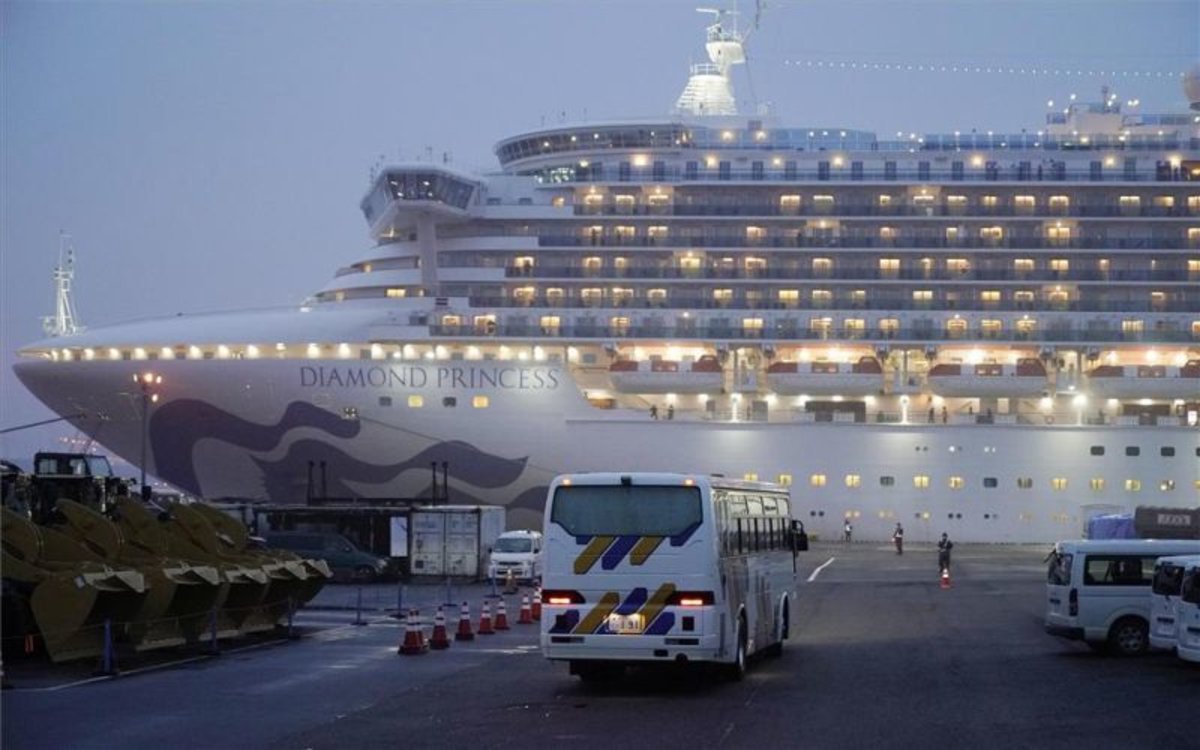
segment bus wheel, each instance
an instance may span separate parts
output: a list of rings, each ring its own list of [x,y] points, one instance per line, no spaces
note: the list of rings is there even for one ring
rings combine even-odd
[[[783,608],[782,619],[782,625],[778,630],[780,640],[771,644],[763,649],[764,656],[771,658],[778,658],[782,657],[784,648],[784,642],[788,637],[789,623],[786,603]]]
[[[747,637],[744,617],[739,616],[737,628],[736,649],[733,662],[725,667],[726,677],[731,681],[739,681],[744,678],[746,671],[747,647]]]
[[[1115,623],[1109,633],[1109,642],[1113,651],[1121,656],[1141,656],[1148,650],[1148,627],[1146,622],[1137,617],[1125,617]]]

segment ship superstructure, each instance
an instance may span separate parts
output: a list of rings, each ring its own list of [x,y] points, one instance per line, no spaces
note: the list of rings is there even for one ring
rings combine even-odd
[[[140,439],[150,440],[152,471],[192,493],[299,500],[317,466],[341,494],[416,496],[429,491],[429,464],[446,463],[457,498],[500,503],[532,515],[555,472],[612,468],[708,471],[790,483],[809,526],[830,535],[849,516],[863,535],[884,537],[899,520],[932,538],[945,529],[961,540],[1032,541],[1075,535],[1087,515],[1145,505],[1200,505],[1200,127],[1196,114],[1127,114],[1112,94],[1052,111],[1042,129],[1016,134],[961,132],[891,138],[835,126],[788,127],[766,117],[736,115],[729,75],[744,40],[718,16],[708,31],[710,66],[695,66],[672,115],[660,119],[567,125],[521,134],[496,144],[500,172],[480,176],[425,162],[380,169],[361,205],[374,243],[298,309],[151,320],[55,338],[27,347],[17,373],[40,398],[79,426],[134,459]],[[133,374],[149,368],[163,373],[163,393],[142,436]]]

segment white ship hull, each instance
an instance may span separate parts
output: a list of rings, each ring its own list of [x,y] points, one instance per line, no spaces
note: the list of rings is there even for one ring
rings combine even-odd
[[[1199,476],[1196,431],[1185,428],[906,424],[716,421],[697,415],[659,421],[632,410],[598,410],[586,403],[564,365],[491,361],[428,363],[358,361],[183,361],[153,363],[169,387],[152,409],[148,433],[148,470],[186,491],[210,498],[243,497],[281,502],[303,502],[313,478],[331,496],[429,497],[432,462],[447,462],[452,501],[506,505],[511,525],[536,525],[545,487],[556,473],[608,469],[663,470],[793,479],[797,513],[819,536],[834,536],[848,512],[861,539],[884,540],[900,520],[913,540],[933,539],[944,530],[962,541],[1045,542],[1078,535],[1090,514],[1130,510],[1140,504],[1188,506]],[[31,361],[18,364],[17,374],[44,402],[62,414],[87,413],[71,421],[119,455],[136,462],[141,449],[140,399],[131,385],[137,362],[84,362],[65,369],[56,363]],[[1140,459],[1124,458],[1124,447],[1144,446]],[[1096,459],[1089,450],[1102,444],[1113,459]],[[1160,458],[1159,445],[1175,445],[1174,458]],[[1124,491],[1129,477],[1141,481],[1140,493]],[[1105,477],[1104,491],[1088,489],[1092,478]],[[406,406],[413,394],[425,398],[421,409]],[[476,396],[489,398],[485,410],[471,407]],[[1018,478],[1032,479],[1033,489],[1018,489]],[[1065,479],[1065,490],[1050,490],[1054,478]],[[928,477],[928,487],[915,488],[918,476]]]

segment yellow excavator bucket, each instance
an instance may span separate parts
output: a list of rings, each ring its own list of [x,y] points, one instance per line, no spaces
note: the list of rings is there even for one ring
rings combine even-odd
[[[114,636],[119,623],[128,621],[143,605],[147,590],[145,578],[139,571],[123,567],[111,567],[91,550],[56,530],[37,526],[24,517],[4,507],[0,512],[0,537],[3,549],[3,576],[24,585],[17,588],[32,589],[29,599],[29,608],[48,655],[55,662],[99,656],[105,649],[105,620],[111,624]]]

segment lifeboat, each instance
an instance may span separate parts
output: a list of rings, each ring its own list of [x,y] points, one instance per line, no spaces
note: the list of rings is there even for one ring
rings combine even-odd
[[[1021,358],[1014,366],[991,363],[971,365],[951,364],[937,364],[930,369],[927,378],[930,390],[937,395],[947,397],[1028,397],[1040,395],[1048,388],[1047,373],[1043,363],[1035,358]]]
[[[840,364],[835,362],[819,361],[810,363],[778,362],[769,366],[767,370],[768,384],[773,391],[781,395],[801,395],[824,396],[833,395],[860,396],[878,393],[883,387],[883,368],[875,357],[863,356],[855,363]]]
[[[1194,399],[1200,396],[1200,359],[1192,359],[1181,367],[1153,365],[1119,366],[1101,365],[1087,373],[1089,389],[1093,396],[1103,398]]]
[[[610,377],[614,390],[623,393],[654,394],[672,393],[685,394],[718,393],[722,390],[724,382],[723,368],[715,356],[706,355],[692,362],[681,362],[655,359],[643,361],[619,360],[609,366]]]

